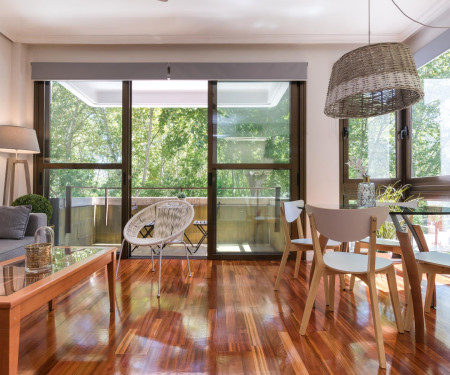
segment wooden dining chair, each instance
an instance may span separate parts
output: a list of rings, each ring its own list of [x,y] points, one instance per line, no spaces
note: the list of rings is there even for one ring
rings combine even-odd
[[[304,207],[304,200],[296,200],[298,201],[283,202],[281,203],[280,212],[284,233],[286,243],[281,262],[278,272],[274,288],[274,290],[278,290],[279,284],[286,265],[289,254],[292,250],[296,252],[296,261],[294,273],[294,278],[298,278],[301,256],[302,252],[310,250],[313,250],[312,238],[304,238],[304,237],[300,215]],[[290,228],[290,224],[294,222],[296,221],[298,235],[298,239],[291,239]],[[339,251],[340,249],[341,243],[330,240],[325,248]]]
[[[374,327],[379,363],[381,368],[386,368],[386,362],[375,278],[376,273],[386,273],[398,332],[403,333],[403,327],[395,276],[395,270],[391,261],[387,259],[376,257],[376,231],[388,217],[389,207],[378,207],[361,209],[347,210],[321,208],[307,205],[306,209],[309,215],[315,258],[315,268],[300,327],[300,334],[305,335],[321,277],[330,276],[329,295],[329,310],[334,311],[334,284],[335,276],[341,274],[352,274],[364,281],[369,286],[369,295]],[[370,236],[368,256],[353,253],[339,252],[330,252],[322,254],[317,231],[326,238],[342,242],[353,242]]]
[[[404,258],[400,255],[402,255],[402,251],[400,243],[397,239],[376,238],[376,247],[377,251],[384,251],[399,255],[401,258],[402,264],[402,270],[404,290],[405,302],[408,301],[409,286],[408,275],[406,268]],[[377,201],[376,204],[378,206],[388,206],[392,205],[402,207],[417,208],[418,204],[418,199],[413,201],[405,202],[395,202]],[[369,238],[366,238],[356,242],[355,243],[354,253],[361,253],[361,249],[368,249],[369,245]],[[349,290],[353,290],[355,281],[355,276],[351,275],[350,284]],[[393,223],[389,215],[386,221]]]
[[[431,308],[432,301],[435,290],[435,280],[436,274],[450,274],[450,253],[445,253],[433,251],[428,251],[426,252],[421,252],[415,253],[419,278],[421,280],[424,273],[427,273],[427,287],[424,308],[424,313],[429,313]],[[405,330],[410,331],[413,321],[414,314],[412,306],[412,296],[410,292],[405,320]]]

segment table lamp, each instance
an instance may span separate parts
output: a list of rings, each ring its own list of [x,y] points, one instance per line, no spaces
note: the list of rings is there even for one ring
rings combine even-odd
[[[37,139],[36,130],[24,127],[7,125],[0,125],[0,152],[16,153],[16,158],[8,158],[7,162],[4,187],[3,205],[10,205],[13,199],[15,175],[15,171],[16,165],[20,164],[24,165],[25,178],[27,187],[27,193],[31,194],[30,174],[27,160],[18,160],[18,154],[36,154],[41,153]]]

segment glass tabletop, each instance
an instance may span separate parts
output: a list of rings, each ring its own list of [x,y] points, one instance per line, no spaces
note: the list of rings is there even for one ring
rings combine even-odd
[[[393,204],[389,206],[390,214],[394,214],[396,213],[400,214],[415,215],[450,215],[450,207],[446,207],[426,205],[421,206],[414,208],[399,206]],[[366,208],[353,204],[340,205],[340,209],[353,209]]]
[[[55,247],[52,265],[52,269],[48,271],[39,273],[29,273],[25,271],[25,259],[23,259],[0,266],[0,296],[7,296],[51,275],[67,267],[102,251],[106,249],[102,247]]]

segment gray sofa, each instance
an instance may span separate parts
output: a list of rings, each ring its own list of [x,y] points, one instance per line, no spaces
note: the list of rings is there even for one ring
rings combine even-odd
[[[24,239],[0,239],[0,262],[14,258],[24,254],[24,246],[33,243],[34,239],[34,233],[39,227],[47,225],[47,216],[43,213],[30,213],[29,219]]]

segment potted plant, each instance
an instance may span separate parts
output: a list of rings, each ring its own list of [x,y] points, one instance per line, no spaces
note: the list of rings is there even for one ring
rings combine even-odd
[[[396,181],[395,183],[384,186],[379,186],[377,189],[377,201],[384,202],[390,202],[394,203],[399,202],[408,202],[418,200],[422,200],[420,196],[415,197],[411,195],[406,197],[408,189],[412,186],[409,184],[401,185],[400,181]],[[392,222],[386,222],[377,230],[377,237],[387,239],[396,239],[396,230]]]
[[[178,199],[186,201],[186,194],[183,192],[179,192],[181,193],[178,193],[177,198],[178,196]]]
[[[31,213],[45,213],[47,217],[47,222],[49,222],[52,216],[52,211],[53,213],[52,207],[48,199],[40,195],[34,194],[28,194],[18,198],[12,202],[12,206],[32,205]]]

